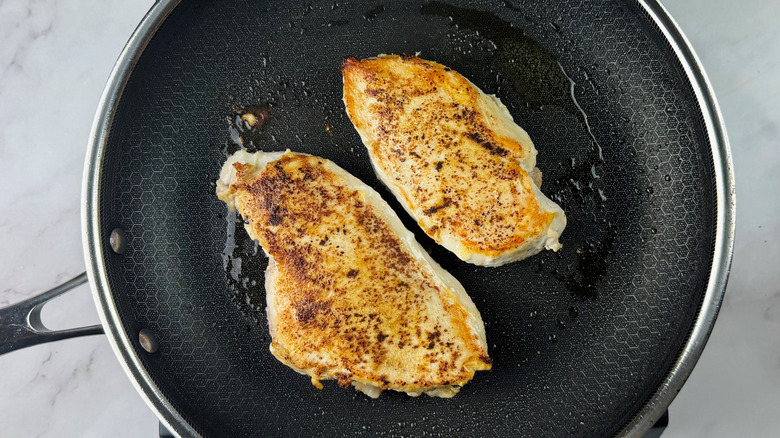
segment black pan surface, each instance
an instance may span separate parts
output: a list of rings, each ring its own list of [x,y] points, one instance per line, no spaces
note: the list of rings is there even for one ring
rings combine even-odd
[[[605,437],[617,433],[650,398],[680,353],[702,301],[713,255],[715,208],[713,159],[699,107],[676,55],[641,7],[631,1],[460,1],[278,2],[230,1],[183,1],[169,16],[143,52],[123,92],[111,127],[100,180],[100,229],[104,237],[118,226],[128,234],[127,252],[118,256],[105,247],[108,279],[124,328],[133,340],[144,327],[156,335],[160,349],[151,355],[135,344],[134,348],[162,393],[194,429],[206,436],[466,436]],[[484,316],[494,369],[480,373],[452,400],[385,392],[377,401],[328,381],[322,391],[270,355],[262,274],[267,260],[213,192],[223,159],[240,147],[264,151],[290,149],[329,158],[379,191],[438,262],[461,281]],[[560,204],[569,218],[560,253],[547,252],[500,268],[483,268],[463,263],[424,235],[372,173],[365,149],[345,113],[341,99],[340,64],[344,58],[414,52],[458,70],[485,91],[499,96],[536,144],[544,191]],[[229,120],[243,110],[268,115],[262,129],[246,131]]]

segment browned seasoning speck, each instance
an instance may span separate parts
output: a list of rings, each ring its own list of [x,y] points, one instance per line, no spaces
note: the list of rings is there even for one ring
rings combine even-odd
[[[447,207],[452,204],[452,200],[449,198],[445,197],[442,203],[424,210],[424,214],[429,215],[430,215],[438,211]]]

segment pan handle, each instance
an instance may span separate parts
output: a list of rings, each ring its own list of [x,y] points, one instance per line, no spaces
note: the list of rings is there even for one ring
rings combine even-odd
[[[102,325],[98,325],[62,330],[50,330],[42,323],[41,312],[45,304],[51,300],[74,288],[86,283],[88,279],[86,273],[82,273],[74,278],[45,292],[9,306],[0,309],[0,355],[23,348],[43,343],[74,337],[104,333]]]

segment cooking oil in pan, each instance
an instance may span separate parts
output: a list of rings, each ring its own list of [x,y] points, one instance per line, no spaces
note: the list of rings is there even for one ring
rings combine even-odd
[[[267,258],[261,256],[258,243],[250,238],[243,226],[243,222],[237,212],[231,211],[225,215],[226,224],[226,239],[222,259],[227,282],[234,301],[243,312],[258,323],[264,320],[265,297],[263,284]],[[267,140],[263,129],[270,116],[270,103],[233,109],[232,113],[227,116],[229,140],[224,144],[224,159],[240,149],[255,151]]]
[[[584,157],[572,158],[570,163],[559,163],[558,179],[544,183],[543,190],[569,213],[570,221],[585,216],[592,216],[592,209],[602,210],[609,199],[602,187],[602,166],[605,160],[604,149],[594,133],[590,119],[577,98],[579,86],[553,53],[510,23],[489,12],[458,7],[435,1],[421,6],[421,14],[446,18],[457,31],[475,32],[480,38],[491,41],[491,49],[480,53],[480,61],[493,66],[498,72],[498,77],[506,79],[529,107],[542,110],[549,106],[557,107],[576,117],[590,140],[590,147]],[[539,261],[539,270],[548,272],[557,279],[574,295],[587,298],[596,297],[597,283],[607,272],[607,260],[613,249],[618,235],[611,222],[598,223],[599,236],[592,238],[585,237],[581,242],[564,241],[566,256],[563,252],[555,255],[561,261],[568,260],[570,264],[566,269],[546,267]],[[586,71],[584,82],[599,94],[598,87]],[[505,6],[517,12],[525,13],[506,1]],[[560,27],[551,22],[552,30],[561,35]],[[471,57],[470,48],[463,53]],[[561,46],[560,51],[566,53],[566,48]],[[563,263],[555,263],[558,267]]]
[[[510,23],[489,12],[458,7],[435,1],[422,5],[420,12],[424,15],[432,15],[448,18],[454,27],[475,32],[482,38],[491,41],[494,48],[489,54],[486,61],[497,68],[501,76],[508,80],[527,105],[540,109],[546,106],[553,106],[563,109],[576,117],[592,142],[587,159],[573,164],[555,184],[550,196],[557,202],[573,201],[582,206],[588,201],[605,202],[608,198],[601,189],[595,185],[599,181],[598,168],[604,161],[603,148],[593,132],[589,118],[577,99],[577,84],[565,70],[563,66],[549,50]],[[519,10],[507,2],[509,9]]]
[[[434,15],[449,19],[454,27],[477,32],[479,36],[492,42],[495,49],[488,60],[490,64],[495,65],[504,77],[508,78],[514,88],[530,106],[538,107],[549,105],[555,105],[568,110],[579,117],[583,116],[571,99],[571,82],[554,55],[542,45],[508,22],[489,12],[452,6],[444,3],[434,1],[422,6],[420,11],[424,15]]]
[[[226,214],[226,239],[225,246],[222,256],[224,269],[233,300],[244,313],[259,323],[264,317],[265,300],[264,287],[264,272],[267,265],[267,258],[261,255],[259,244],[249,237],[237,212],[233,211]]]
[[[242,108],[234,108],[233,112],[226,117],[228,124],[228,130],[230,138],[230,142],[227,146],[227,154],[230,155],[242,147],[252,150],[256,150],[257,146],[261,141],[261,134],[265,125],[269,118],[270,103],[265,104],[250,106]]]
[[[382,14],[385,10],[385,9],[384,5],[378,5],[365,13],[363,16],[366,20],[370,22],[376,19],[378,15]]]
[[[575,116],[590,139],[591,147],[587,157],[562,165],[565,169],[557,180],[545,182],[545,193],[549,193],[551,198],[569,208],[576,206],[584,209],[587,204],[594,203],[602,208],[608,197],[599,185],[602,178],[601,165],[605,159],[602,147],[595,135],[586,112],[576,98],[580,86],[548,49],[508,22],[491,13],[457,7],[434,1],[421,6],[421,14],[447,18],[456,29],[476,32],[482,39],[488,40],[491,48],[486,59],[523,99],[529,107],[540,109],[550,105],[560,108]],[[227,237],[223,260],[225,272],[236,301],[240,308],[257,319],[264,317],[265,298],[263,284],[267,258],[261,255],[257,243],[248,237],[237,214],[231,213],[226,216]],[[613,250],[617,235],[611,223],[604,223],[604,237],[595,242],[582,242],[579,249],[569,245],[565,251],[576,252],[572,269],[559,271],[549,265],[545,270],[564,284],[573,294],[584,297],[595,297],[597,281],[606,273],[607,257]],[[228,130],[231,140],[227,145],[227,155],[243,147],[253,152],[272,139],[264,129],[273,105],[269,103],[250,107],[236,108],[228,118]],[[385,12],[382,5],[366,12],[362,18],[370,22]],[[277,77],[280,88],[279,103],[287,98],[289,83]],[[582,84],[598,92],[598,87],[586,73]],[[575,319],[580,311],[575,307],[569,307],[568,314],[570,320]],[[300,88],[305,99],[309,97],[307,84],[303,81]],[[340,26],[348,23],[330,22],[329,26]],[[340,102],[333,102],[332,107],[341,108]],[[263,58],[263,66],[267,65],[269,59]],[[551,25],[559,34],[561,29]]]

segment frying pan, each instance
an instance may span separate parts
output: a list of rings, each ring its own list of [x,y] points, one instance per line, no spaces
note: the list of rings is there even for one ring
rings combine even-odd
[[[84,241],[89,277],[106,335],[135,386],[169,429],[182,436],[478,436],[641,436],[661,415],[689,375],[709,335],[723,297],[732,251],[734,227],[734,185],[726,134],[711,88],[689,45],[661,5],[652,0],[462,1],[327,2],[170,1],[156,3],[131,37],[109,79],[94,124],[86,163],[83,207]],[[272,357],[264,310],[263,272],[267,262],[234,215],[214,196],[214,182],[227,155],[240,147],[265,151],[289,149],[329,158],[379,191],[433,257],[464,284],[483,315],[494,370],[480,373],[454,398],[448,400],[386,392],[377,401],[328,383],[322,391]],[[561,240],[565,248],[496,269],[464,264],[423,234],[375,177],[360,139],[344,113],[339,65],[344,58],[415,52],[451,67],[503,101],[536,143],[546,192],[567,211],[568,226]],[[86,279],[81,277],[46,295],[3,311],[3,351],[61,337],[100,332],[100,326],[61,333],[45,331],[38,318],[43,301]],[[262,114],[264,123],[254,130],[235,122],[237,114],[248,111]]]

